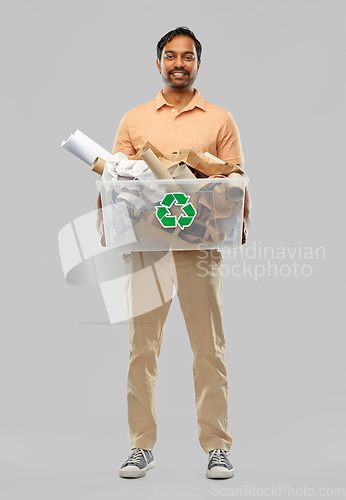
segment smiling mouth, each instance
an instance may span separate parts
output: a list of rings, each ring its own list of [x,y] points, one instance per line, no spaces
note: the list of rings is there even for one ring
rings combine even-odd
[[[171,72],[170,74],[174,76],[178,76],[178,77],[187,75],[187,73],[185,72]]]

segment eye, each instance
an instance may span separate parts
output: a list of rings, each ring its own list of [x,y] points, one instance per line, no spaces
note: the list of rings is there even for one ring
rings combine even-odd
[[[165,58],[168,59],[173,59],[173,55],[169,54],[165,54]]]

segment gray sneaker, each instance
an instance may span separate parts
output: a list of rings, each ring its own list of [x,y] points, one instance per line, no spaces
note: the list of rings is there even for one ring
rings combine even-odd
[[[126,478],[136,478],[141,477],[145,475],[147,470],[154,467],[154,459],[152,451],[146,450],[139,448],[133,448],[128,458],[124,463],[119,470],[119,476]]]
[[[209,452],[209,457],[207,469],[206,474],[208,478],[213,478],[217,479],[230,478],[234,476],[234,470],[232,465],[228,459],[229,452],[222,449],[215,449]]]

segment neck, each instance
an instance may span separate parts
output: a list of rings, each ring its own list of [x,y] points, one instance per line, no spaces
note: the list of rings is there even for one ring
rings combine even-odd
[[[164,85],[163,88],[163,95],[166,101],[170,104],[174,105],[178,108],[183,109],[191,100],[194,96],[195,92],[195,88],[191,87],[184,89],[173,89]]]

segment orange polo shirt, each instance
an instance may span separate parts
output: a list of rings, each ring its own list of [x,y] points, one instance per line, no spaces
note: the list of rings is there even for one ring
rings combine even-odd
[[[124,115],[117,130],[112,153],[121,152],[127,156],[134,154],[149,141],[164,154],[170,154],[181,149],[197,148],[201,153],[208,152],[225,161],[239,164],[244,162],[239,132],[236,124],[231,114],[227,111],[218,106],[205,101],[197,89],[193,98],[184,109],[178,112],[172,104],[167,103],[161,90],[156,98],[131,110]]]

